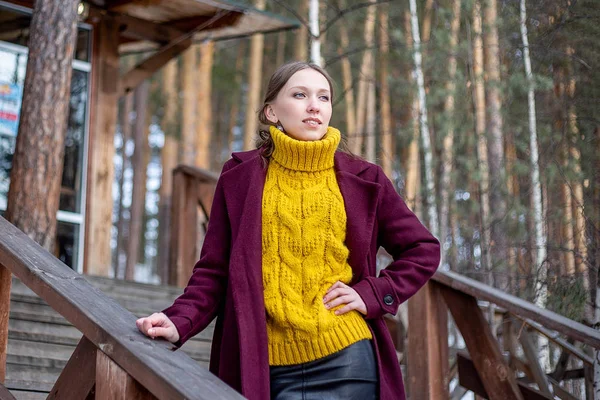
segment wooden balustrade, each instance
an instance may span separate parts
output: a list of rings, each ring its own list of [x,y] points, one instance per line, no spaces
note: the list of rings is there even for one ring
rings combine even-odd
[[[51,392],[48,398],[93,398],[94,391],[97,398],[124,399],[242,399],[240,395],[181,351],[173,352],[175,346],[163,340],[151,340],[138,331],[135,324],[136,317],[49,253],[0,216],[0,270],[10,271],[72,324],[84,335]],[[3,300],[0,304],[0,343],[4,343],[0,353],[6,354],[6,339],[10,303],[2,291]],[[0,371],[5,372],[5,360],[0,360]],[[6,389],[0,386],[0,396]]]
[[[495,399],[576,399],[559,383],[564,380],[586,378],[587,399],[599,399],[595,388],[600,382],[593,382],[594,361],[600,348],[600,332],[589,327],[474,280],[453,272],[438,271],[422,291],[427,293],[428,303],[439,305],[443,303],[443,313],[449,312],[466,345],[466,350],[448,349],[448,337],[444,335],[444,339],[425,341],[422,345],[430,348],[409,348],[407,367],[410,376],[409,387],[411,400],[420,399],[430,399],[459,398],[464,391],[459,386],[456,397],[448,393],[448,385],[456,373],[461,386],[484,398]],[[545,336],[561,349],[562,353],[554,371],[548,375],[540,365],[532,332]],[[427,338],[430,332],[444,332],[445,319],[428,317],[418,321],[416,326],[409,327],[409,345],[412,337]],[[484,302],[493,307],[502,319],[496,339],[480,305]],[[568,357],[580,359],[584,366],[582,370],[566,370]],[[450,367],[446,368],[423,364],[423,359]],[[574,344],[576,341],[585,346],[593,356],[587,354]],[[419,356],[436,351],[437,359]],[[454,354],[453,365],[449,366],[448,354]],[[440,394],[432,397],[432,386]],[[518,378],[517,371],[525,375]],[[438,382],[436,387],[430,382]]]

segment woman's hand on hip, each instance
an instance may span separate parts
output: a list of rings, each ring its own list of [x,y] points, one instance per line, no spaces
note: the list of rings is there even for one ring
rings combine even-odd
[[[326,309],[332,309],[338,306],[345,305],[335,311],[335,315],[341,315],[353,310],[358,310],[362,315],[367,315],[367,309],[363,300],[357,292],[351,287],[339,281],[338,281],[329,288],[323,299]]]
[[[154,339],[161,336],[173,344],[179,340],[179,334],[173,322],[163,313],[155,313],[147,317],[139,318],[136,322],[137,327],[142,333],[151,338]]]

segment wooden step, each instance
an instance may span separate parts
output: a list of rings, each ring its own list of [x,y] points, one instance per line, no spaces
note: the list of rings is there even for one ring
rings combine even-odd
[[[11,290],[11,303],[9,323],[9,336],[7,354],[7,369],[6,386],[16,398],[25,400],[45,398],[75,349],[82,334],[63,317],[15,277]],[[183,291],[177,288],[111,280],[106,278],[86,277],[93,285],[137,316],[145,316],[166,308]],[[207,329],[186,343],[181,350],[197,361],[203,367],[208,368],[211,340],[215,324],[211,324]],[[137,328],[132,325],[132,334],[137,334]]]

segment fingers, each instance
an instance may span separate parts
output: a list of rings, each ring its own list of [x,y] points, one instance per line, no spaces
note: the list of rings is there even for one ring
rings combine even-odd
[[[141,332],[148,336],[153,336],[151,332],[150,332],[152,328],[158,326],[162,326],[165,324],[166,316],[161,313],[155,313],[147,317],[136,320],[136,325]]]
[[[339,281],[338,281],[329,288],[323,299],[326,309],[333,309],[338,306],[345,305],[333,312],[337,315],[342,315],[350,311],[355,310],[359,311],[363,315],[367,315],[366,305],[358,293],[351,287]]]

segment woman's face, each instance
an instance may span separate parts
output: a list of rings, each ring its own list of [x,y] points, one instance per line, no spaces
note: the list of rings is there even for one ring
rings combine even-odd
[[[326,133],[331,118],[332,110],[331,95],[328,81],[321,73],[310,68],[306,68],[293,74],[278,94],[275,100],[265,108],[265,115],[269,121],[283,126],[285,133],[297,140],[310,141],[320,140]]]

